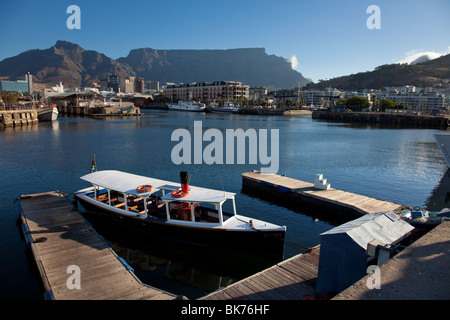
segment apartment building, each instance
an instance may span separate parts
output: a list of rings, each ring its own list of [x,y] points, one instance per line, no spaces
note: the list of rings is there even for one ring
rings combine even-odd
[[[196,83],[175,85],[171,84],[167,85],[163,92],[164,96],[169,99],[179,100],[177,99],[194,100],[198,100],[202,101],[213,100],[221,98],[226,99],[238,99],[241,97],[249,99],[249,91],[250,87],[245,85],[241,82],[233,81],[214,81],[216,82],[204,83]]]
[[[433,92],[419,93],[413,93],[413,92],[405,94],[393,92],[388,92],[387,94],[383,94],[380,98],[390,100],[409,109],[413,110],[422,111],[429,111],[435,109],[448,109],[448,102],[445,95]]]

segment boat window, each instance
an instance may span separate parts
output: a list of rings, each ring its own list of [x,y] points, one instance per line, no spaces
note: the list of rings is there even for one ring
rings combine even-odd
[[[169,203],[169,208],[170,218],[174,220],[179,220],[192,221],[191,216],[191,205],[190,203],[178,201],[174,201]],[[194,205],[195,209],[196,205]]]
[[[197,222],[218,223],[220,222],[219,219],[218,207],[214,204],[210,203],[199,203],[195,209],[195,219]]]
[[[222,209],[224,221],[228,218],[234,215],[235,214],[233,206],[233,200],[231,199],[227,199],[222,205]]]

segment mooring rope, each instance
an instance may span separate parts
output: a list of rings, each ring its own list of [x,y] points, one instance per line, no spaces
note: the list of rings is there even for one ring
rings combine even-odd
[[[288,241],[284,239],[279,239],[279,240],[284,242],[285,245],[289,245],[296,248],[305,250],[305,252],[313,252],[314,250],[314,248],[310,247],[306,247],[290,241]],[[262,231],[260,230],[259,230],[253,226],[253,222],[251,219],[248,221],[246,221],[237,217],[236,218],[236,219],[245,223],[249,224],[252,229],[256,231]]]
[[[290,245],[290,246],[305,250],[305,252],[313,252],[314,250],[314,248],[310,247],[306,247],[293,242],[292,242],[285,240],[281,240],[284,241],[285,245]]]

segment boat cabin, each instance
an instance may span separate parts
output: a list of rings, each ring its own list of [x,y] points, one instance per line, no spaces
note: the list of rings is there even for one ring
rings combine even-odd
[[[193,224],[207,226],[221,226],[231,217],[236,215],[235,194],[223,191],[191,186],[188,193],[182,195],[176,192],[180,190],[181,184],[127,173],[114,170],[103,170],[86,175],[80,178],[90,183],[94,187],[82,190],[90,203],[106,210],[125,215],[145,219],[158,219],[177,224],[189,225]]]
[[[236,215],[235,197],[234,193],[227,192],[209,189],[191,186],[189,192],[189,194],[184,197],[176,197],[173,192],[166,194],[160,198],[165,204],[167,219],[170,220],[177,220],[185,222],[200,223],[214,223],[222,226],[229,218]]]

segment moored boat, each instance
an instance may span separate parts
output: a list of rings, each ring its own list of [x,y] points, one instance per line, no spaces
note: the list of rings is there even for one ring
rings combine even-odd
[[[418,208],[408,209],[403,210],[400,216],[401,218],[409,223],[416,228],[428,229],[436,226],[441,223],[445,219],[447,219],[450,215],[450,209],[446,208],[439,211],[432,212],[422,209]]]
[[[59,112],[55,104],[49,105],[45,105],[41,103],[37,105],[37,113],[39,121],[56,121],[59,114]]]
[[[95,171],[80,178],[93,186],[74,192],[74,197],[90,214],[107,219],[112,220],[117,224],[135,228],[141,232],[157,237],[171,238],[186,243],[204,246],[231,249],[250,253],[279,260],[283,260],[286,227],[236,214],[235,193],[191,186],[185,172],[181,172],[181,184],[113,170]]]
[[[240,113],[240,107],[233,105],[235,104],[229,103],[225,103],[224,106],[220,107],[221,106],[216,106],[212,105],[211,107],[211,111],[213,112],[228,113]]]
[[[206,107],[204,104],[194,102],[190,101],[181,100],[177,102],[179,103],[168,103],[168,109],[170,110],[187,111],[200,112],[205,111]]]

